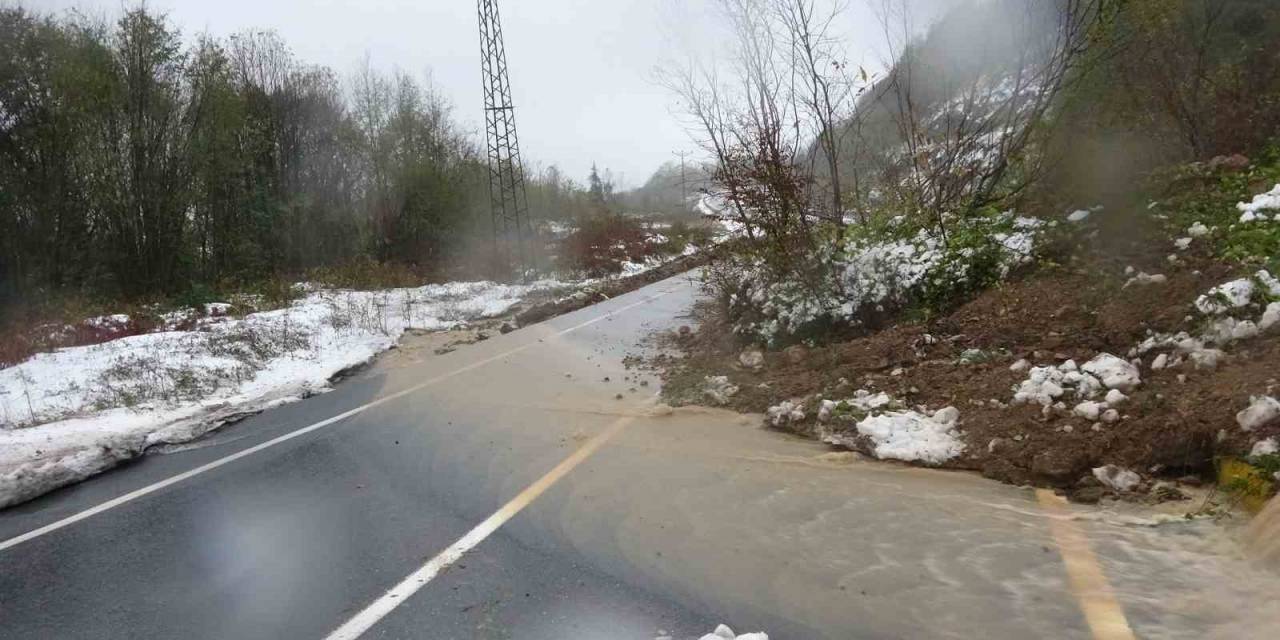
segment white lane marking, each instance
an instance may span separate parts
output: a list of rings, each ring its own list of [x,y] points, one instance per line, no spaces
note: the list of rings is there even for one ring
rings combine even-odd
[[[1098,640],[1135,640],[1135,635],[1128,623],[1123,609],[1090,544],[1086,533],[1076,522],[1070,519],[1070,511],[1065,500],[1047,489],[1036,489],[1035,493],[1041,506],[1048,513],[1051,533],[1060,551],[1072,589],[1094,638]]]
[[[367,410],[416,392],[445,380],[481,367],[543,343],[536,340],[426,380],[418,384],[354,408],[327,419],[285,434],[243,450],[117,497],[57,521],[0,542],[0,552],[155,492],[261,451],[326,427]],[[652,302],[676,290],[668,289],[582,323],[554,333],[551,337],[558,337],[586,327],[641,305]]]
[[[359,637],[465,554],[474,548],[597,450],[636,418],[632,416],[625,416],[615,421],[551,470],[516,496],[457,541],[416,570],[327,636],[325,640],[353,640]]]

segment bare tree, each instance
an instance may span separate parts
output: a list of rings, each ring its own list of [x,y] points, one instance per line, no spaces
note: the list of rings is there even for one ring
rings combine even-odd
[[[811,125],[817,148],[812,156],[815,161],[820,153],[825,163],[830,192],[830,211],[827,217],[839,224],[843,224],[845,207],[842,180],[841,158],[847,132],[851,129],[845,125],[852,117],[852,103],[859,94],[855,79],[847,73],[848,69],[837,41],[831,32],[833,22],[846,11],[843,2],[829,5],[821,14],[815,0],[773,0],[771,9],[789,41],[791,55],[790,66],[800,80],[799,101]],[[858,175],[855,166],[851,176],[854,181],[853,193],[856,201],[859,191],[857,183]],[[866,72],[859,68],[859,76],[865,85],[867,78]],[[865,221],[864,212],[858,207],[860,220]]]
[[[819,20],[812,0],[721,0],[718,5],[732,36],[727,73],[722,75],[717,67],[692,63],[665,71],[662,82],[682,99],[682,105],[700,133],[704,147],[717,159],[711,180],[717,195],[726,203],[751,240],[761,242],[766,262],[786,272],[799,269],[812,251],[815,217],[812,205],[813,157],[805,151],[816,137],[834,173],[830,215],[824,217],[839,220],[844,212],[839,177],[839,119],[845,91],[825,70],[838,62],[827,31],[832,15]]]
[[[724,167],[728,162],[732,140],[731,130],[733,118],[727,96],[728,89],[723,85],[716,67],[703,65],[692,59],[683,64],[660,70],[660,81],[681,100],[681,107],[701,136],[698,142],[715,158],[715,167]],[[745,234],[753,241],[759,232],[740,199],[732,191],[713,187],[709,195],[720,198],[731,210],[731,218],[742,226]]]
[[[1274,71],[1258,73],[1262,69],[1273,70],[1274,64],[1247,64],[1247,58],[1232,60],[1233,71],[1224,73],[1220,42],[1234,38],[1233,26],[1248,22],[1249,14],[1242,11],[1248,4],[1238,0],[1190,0],[1179,3],[1126,6],[1127,36],[1122,44],[1131,52],[1119,58],[1116,69],[1127,84],[1133,87],[1132,95],[1139,109],[1171,124],[1179,145],[1194,158],[1241,150],[1241,135],[1230,135],[1236,127],[1264,129],[1266,119],[1255,106],[1273,85]],[[1233,41],[1228,50],[1242,53],[1249,50],[1248,46]]]

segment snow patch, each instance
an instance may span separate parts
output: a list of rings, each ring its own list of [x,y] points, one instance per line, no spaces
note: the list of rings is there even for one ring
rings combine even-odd
[[[1226,343],[1255,337],[1260,331],[1259,325],[1249,320],[1240,320],[1230,317],[1224,317],[1216,320],[1210,325],[1204,337],[1207,342]]]
[[[1110,389],[1107,393],[1104,399],[1107,406],[1114,407],[1128,400],[1128,397],[1118,389]]]
[[[1141,477],[1135,472],[1112,465],[1106,465],[1092,469],[1093,475],[1104,485],[1116,491],[1125,492],[1131,491],[1141,483]]]
[[[1276,184],[1270,191],[1254,196],[1251,202],[1247,203],[1241,202],[1236,205],[1238,210],[1242,212],[1240,222],[1251,222],[1255,220],[1265,220],[1266,216],[1262,211],[1280,209],[1280,184]]]
[[[1065,396],[1068,390],[1073,390],[1075,396],[1084,400],[1090,400],[1107,388],[1114,391],[1118,396],[1108,392],[1107,398],[1123,401],[1125,391],[1130,391],[1141,383],[1138,369],[1133,364],[1113,355],[1103,353],[1081,366],[1071,359],[1057,366],[1031,367],[1027,379],[1014,388],[1013,403],[1018,404],[1037,404],[1047,408],[1052,406]],[[1107,407],[1110,402],[1082,402],[1073,409],[1074,413],[1091,420],[1096,419]]]
[[[224,316],[228,314],[233,306],[229,303],[221,302],[212,302],[203,305],[205,315],[210,316]]]
[[[1139,272],[1138,274],[1128,279],[1123,286],[1125,288],[1135,285],[1139,286],[1157,284],[1162,284],[1167,282],[1167,277],[1162,274],[1148,274],[1144,272]]]
[[[755,349],[750,349],[740,353],[738,359],[739,364],[745,368],[755,370],[763,368],[765,362],[765,358],[762,351]]]
[[[797,401],[795,402],[787,400],[770,407],[766,411],[766,418],[770,425],[777,428],[783,427],[789,424],[801,422],[805,419],[806,415],[804,412],[802,403]]]
[[[864,413],[887,407],[892,404],[893,400],[886,392],[872,393],[861,389],[856,392],[854,397],[839,401],[823,400],[820,405],[817,419],[821,422],[825,423],[844,412],[859,411]]]
[[[1090,421],[1094,421],[1098,420],[1101,414],[1106,408],[1105,404],[1094,401],[1085,401],[1075,406],[1072,412],[1076,415]]]
[[[1106,353],[1097,356],[1081,367],[1083,372],[1091,374],[1101,381],[1107,388],[1128,391],[1138,386],[1141,382],[1138,369],[1131,363],[1116,356]]]
[[[728,404],[731,398],[738,393],[739,387],[731,383],[727,376],[708,376],[704,377],[703,393],[707,397],[714,403],[722,406]]]
[[[735,635],[732,629],[723,623],[717,626],[714,632],[704,635],[698,640],[769,640],[768,634],[762,632],[757,632]]]
[[[1051,367],[1034,367],[1029,371],[1028,378],[1015,388],[1013,402],[1017,404],[1035,403],[1045,406],[1050,406],[1065,393],[1064,383],[1065,371]]]
[[[1187,358],[1199,369],[1213,369],[1226,356],[1224,352],[1206,345],[1226,345],[1237,341],[1251,338],[1280,324],[1280,303],[1267,301],[1267,297],[1280,297],[1280,282],[1266,270],[1260,270],[1251,277],[1238,279],[1215,286],[1195,300],[1195,309],[1209,317],[1203,334],[1195,337],[1184,331],[1176,334],[1157,334],[1150,336],[1130,351],[1130,355],[1142,355],[1155,349],[1170,348],[1175,350],[1174,354],[1160,353],[1152,364],[1153,370],[1175,367]],[[1244,314],[1251,315],[1264,303],[1265,307],[1256,319],[1236,317]]]
[[[1248,458],[1255,459],[1265,456],[1273,455],[1280,451],[1280,444],[1274,436],[1254,443]]]
[[[625,278],[641,274],[665,265],[677,258],[690,256],[698,252],[698,247],[691,243],[686,245],[679,255],[653,255],[646,257],[641,261],[626,260],[619,263],[620,270],[617,276]],[[653,241],[653,235],[645,241]],[[663,238],[662,242],[666,241],[666,237],[658,236]]]
[[[407,329],[442,330],[502,314],[533,292],[570,286],[553,280],[524,285],[506,285],[489,282],[455,282],[414,288],[373,291],[316,290],[287,308],[205,323],[190,331],[168,331],[130,336],[103,343],[38,354],[20,364],[0,370],[0,508],[80,480],[141,454],[150,445],[190,441],[236,417],[329,390],[332,377],[392,347]],[[90,319],[97,327],[129,322],[126,315]],[[208,311],[225,313],[228,308],[218,306]]]
[[[1268,424],[1280,417],[1280,401],[1268,396],[1253,396],[1249,407],[1237,413],[1236,420],[1242,430],[1250,431]]]
[[[1189,353],[1188,356],[1196,369],[1201,369],[1210,370],[1215,369],[1218,365],[1226,356],[1225,352],[1218,349],[1202,348]]]
[[[1230,310],[1247,306],[1251,301],[1255,291],[1255,284],[1251,278],[1241,278],[1214,287],[1205,294],[1197,298],[1195,305],[1200,312],[1209,315],[1220,315]]]
[[[880,459],[889,459],[930,464],[941,464],[961,454],[965,447],[955,428],[960,412],[953,407],[946,407],[935,412],[930,416],[914,411],[898,411],[869,416],[858,422],[856,428],[858,433],[871,439],[873,446],[873,454]]]
[[[1267,331],[1280,324],[1280,302],[1271,302],[1266,308],[1257,325],[1261,331]]]
[[[126,314],[113,314],[88,318],[83,322],[87,326],[100,329],[109,329],[122,327],[128,324],[131,318]]]
[[[1265,270],[1260,270],[1254,274],[1254,280],[1265,288],[1267,293],[1272,297],[1280,297],[1280,280]]]

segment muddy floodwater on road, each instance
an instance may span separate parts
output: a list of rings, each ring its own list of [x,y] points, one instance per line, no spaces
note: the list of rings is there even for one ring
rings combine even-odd
[[[209,445],[160,454],[0,514],[0,540],[10,540],[107,503],[105,509],[0,550],[0,635],[16,637],[322,637],[354,619],[376,637],[521,637],[697,638],[720,622],[782,640],[817,638],[1269,638],[1280,625],[1280,576],[1246,555],[1240,526],[1139,506],[1080,506],[1048,501],[1044,494],[962,473],[886,464],[760,427],[760,418],[711,409],[658,406],[656,377],[624,367],[624,357],[652,331],[675,329],[697,294],[696,282],[674,278],[564,316],[438,354],[435,343],[412,344],[342,382],[334,391],[232,424]],[[392,588],[443,557],[440,571],[429,572],[404,598],[360,618]],[[209,463],[221,466],[112,507],[110,502]],[[313,426],[316,430],[277,445],[270,440]]]

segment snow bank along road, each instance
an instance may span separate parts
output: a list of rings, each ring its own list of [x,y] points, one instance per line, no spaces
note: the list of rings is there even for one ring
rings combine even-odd
[[[774,638],[984,637],[988,638],[1265,637],[1280,624],[1279,580],[1250,566],[1226,531],[1206,521],[1154,524],[1152,517],[1065,506],[1046,496],[964,475],[848,460],[817,444],[758,429],[757,422],[710,410],[652,411],[654,383],[643,386],[621,367],[622,356],[650,331],[675,326],[697,290],[687,278],[674,278],[562,317],[437,357],[402,349],[324,395],[263,413],[171,453],[150,457],[0,513],[0,638],[62,638],[618,638],[697,637],[724,621],[741,631],[765,630]]]

